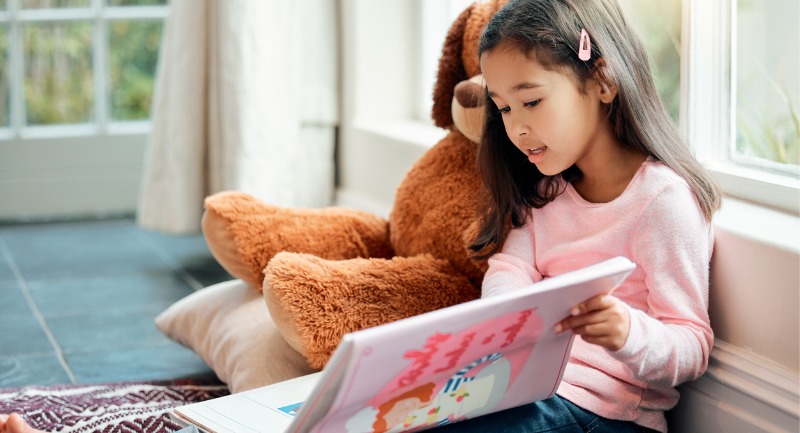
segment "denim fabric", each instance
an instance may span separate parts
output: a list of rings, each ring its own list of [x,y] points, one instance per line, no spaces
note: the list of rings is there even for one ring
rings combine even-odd
[[[557,433],[646,433],[654,431],[630,422],[607,419],[585,410],[558,396],[549,399],[460,422],[430,430],[433,433],[538,433],[542,432]]]

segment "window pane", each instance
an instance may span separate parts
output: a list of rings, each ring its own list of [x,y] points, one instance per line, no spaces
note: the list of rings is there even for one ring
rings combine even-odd
[[[9,92],[8,45],[8,26],[3,24],[0,28],[0,127],[7,127],[10,123],[9,109],[10,105]]]
[[[26,121],[28,125],[39,125],[73,123],[85,123],[93,118],[93,96],[94,92],[92,68],[92,26],[87,22],[70,22],[68,23],[38,23],[25,25],[22,29],[25,66],[25,83]]]
[[[677,124],[680,112],[680,80],[681,14],[681,0],[620,0],[619,2],[629,20],[642,40],[648,53],[648,58],[657,90],[667,110]]]
[[[800,77],[800,61],[797,54],[797,48],[800,44],[800,29],[797,24],[797,18],[800,14],[800,3],[796,0],[775,0],[771,1],[737,0],[736,44],[735,48],[736,62],[736,145],[734,158],[743,157],[752,161],[764,160],[782,165],[787,168],[800,165]]]
[[[111,115],[114,120],[134,120],[149,119],[149,114],[155,73],[158,57],[158,52],[162,28],[162,21],[130,20],[132,21],[115,21],[110,26],[110,49]]]
[[[166,5],[167,0],[108,0],[108,6],[129,6],[152,5]]]
[[[21,2],[23,9],[37,9],[60,8],[71,8],[86,7],[90,6],[90,0],[22,0]]]

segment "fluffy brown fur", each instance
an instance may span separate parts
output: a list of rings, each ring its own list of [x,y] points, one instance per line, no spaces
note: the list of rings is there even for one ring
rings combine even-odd
[[[278,253],[266,269],[267,301],[273,320],[284,318],[293,321],[296,328],[287,341],[296,349],[304,353],[313,368],[322,368],[345,333],[385,323],[474,299],[476,292],[468,280],[454,269],[448,261],[428,255],[409,257],[396,257],[389,260],[355,259],[344,261],[333,261],[306,254]]]
[[[236,192],[222,192],[206,198],[203,222],[203,231],[210,249],[220,263],[230,273],[261,291],[263,280],[263,270],[276,253],[283,251],[313,254],[326,259],[341,260],[362,257],[388,258],[394,254],[389,241],[388,222],[384,219],[363,211],[341,208],[311,209],[288,209],[267,204],[247,194]]]
[[[473,259],[468,247],[475,239],[478,223],[478,202],[483,191],[475,161],[477,145],[464,136],[480,137],[480,130],[459,133],[453,119],[462,119],[466,109],[453,100],[455,85],[480,73],[476,47],[480,32],[499,6],[497,1],[469,6],[454,22],[445,41],[434,92],[433,117],[437,125],[450,130],[449,134],[422,156],[409,171],[399,186],[389,221],[367,213],[342,209],[304,210],[280,208],[262,203],[242,193],[221,193],[207,198],[203,228],[210,248],[222,265],[234,275],[262,288],[272,318],[288,343],[304,355],[313,367],[322,368],[345,333],[381,324],[477,298],[486,265]]]

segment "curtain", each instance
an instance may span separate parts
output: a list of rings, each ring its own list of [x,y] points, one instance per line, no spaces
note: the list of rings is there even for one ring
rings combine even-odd
[[[333,197],[334,167],[333,150],[337,119],[336,70],[336,2],[329,0],[277,1],[268,0],[170,0],[170,12],[162,38],[152,112],[152,132],[148,143],[136,222],[144,228],[170,233],[191,233],[199,231],[203,199],[209,194],[224,190],[243,191],[272,204],[295,207],[319,207],[329,205]]]

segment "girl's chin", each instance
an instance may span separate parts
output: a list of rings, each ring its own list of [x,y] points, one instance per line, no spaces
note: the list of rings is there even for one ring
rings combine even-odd
[[[535,164],[540,173],[546,176],[554,176],[559,174],[566,170],[566,167],[557,167],[551,164],[546,163],[542,162]]]

